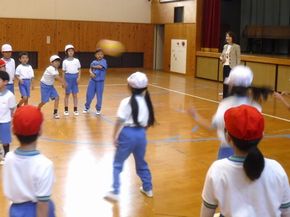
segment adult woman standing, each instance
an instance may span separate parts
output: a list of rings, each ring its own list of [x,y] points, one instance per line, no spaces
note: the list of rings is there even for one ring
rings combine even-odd
[[[235,36],[233,32],[229,31],[227,32],[226,33],[226,43],[224,46],[223,51],[220,57],[220,59],[223,65],[223,83],[226,77],[227,78],[232,68],[240,64],[240,47],[239,45],[235,43]],[[226,98],[228,95],[228,86],[224,84],[223,85],[223,98]]]

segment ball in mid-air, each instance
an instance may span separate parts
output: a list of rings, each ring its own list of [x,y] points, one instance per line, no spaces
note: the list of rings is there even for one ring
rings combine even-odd
[[[122,54],[125,50],[125,46],[119,41],[112,40],[106,39],[102,39],[97,43],[97,47],[100,48],[101,48],[105,55],[116,57],[122,55]]]

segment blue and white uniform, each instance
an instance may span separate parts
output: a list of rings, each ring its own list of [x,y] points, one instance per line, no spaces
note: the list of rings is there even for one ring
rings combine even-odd
[[[100,111],[102,107],[102,100],[104,88],[104,84],[106,73],[107,67],[107,61],[104,59],[100,59],[102,60],[95,60],[91,63],[91,67],[99,65],[102,66],[102,69],[95,69],[91,68],[93,74],[94,72],[95,76],[95,77],[90,79],[87,90],[85,108],[87,110],[89,110],[91,103],[96,94],[97,98],[96,110],[99,111]]]
[[[148,165],[144,158],[145,158],[146,147],[147,145],[146,132],[147,122],[148,124],[149,113],[145,98],[143,95],[136,95],[136,100],[138,104],[139,109],[138,116],[139,127],[136,126],[132,118],[132,111],[130,103],[130,97],[123,99],[120,104],[117,113],[117,117],[123,121],[123,127],[118,137],[118,144],[113,164],[113,194],[119,194],[120,188],[120,179],[119,177],[122,170],[124,162],[129,156],[132,153],[135,159],[136,171],[138,175],[142,181],[142,186],[145,191],[149,191],[152,190],[152,180],[151,173],[149,169]]]
[[[13,152],[9,152],[6,156],[3,172],[3,190],[6,197],[13,202],[10,208],[10,217],[36,217],[36,209],[38,201],[47,202],[49,203],[49,217],[54,217],[54,206],[50,198],[54,181],[54,171],[52,162],[38,151],[37,150],[29,151],[25,151],[18,149]]]
[[[22,78],[23,84],[19,83],[19,89],[22,97],[30,97],[31,81],[34,77],[34,72],[31,66],[32,65],[26,64],[27,65],[21,64],[19,65],[18,65],[15,72],[16,77],[17,75],[21,80]]]
[[[15,108],[16,106],[16,101],[15,97],[13,93],[6,89],[2,92],[0,92],[0,142],[3,144],[10,144],[11,142],[11,118],[12,120],[11,114],[11,110]]]
[[[69,93],[75,94],[79,92],[77,80],[79,75],[79,71],[81,67],[80,62],[77,58],[68,58],[64,60],[62,64],[62,70],[64,71],[65,75],[64,75],[67,86],[66,87],[66,94],[71,94]]]
[[[59,97],[59,96],[54,86],[53,85],[55,81],[55,77],[59,75],[58,69],[52,66],[48,66],[50,67],[47,67],[40,81],[41,95],[41,102],[45,103],[49,101],[49,99],[55,100],[54,99]]]
[[[7,85],[6,84],[6,88],[12,92],[13,94],[14,92],[14,85],[15,69],[15,62],[13,58],[10,58],[8,59],[3,58],[1,59],[5,61],[6,65],[5,64],[6,71],[9,75],[10,80],[9,81]]]

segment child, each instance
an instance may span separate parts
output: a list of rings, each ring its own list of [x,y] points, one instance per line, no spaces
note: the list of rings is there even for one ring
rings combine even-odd
[[[41,102],[38,106],[40,110],[49,100],[50,99],[55,100],[54,105],[53,117],[58,120],[60,117],[58,114],[59,96],[54,86],[53,86],[55,79],[61,82],[63,87],[66,87],[66,85],[62,78],[59,75],[58,68],[60,65],[60,61],[61,61],[60,57],[56,55],[52,55],[50,58],[50,63],[52,64],[48,67],[47,67],[40,81],[41,97]]]
[[[19,61],[22,63],[16,67],[15,75],[19,82],[19,88],[21,95],[21,99],[17,105],[17,107],[20,107],[22,104],[27,105],[28,103],[28,99],[30,96],[30,88],[34,89],[33,88],[33,84],[32,81],[34,77],[34,72],[31,66],[31,65],[28,64],[29,59],[28,54],[27,52],[21,52],[19,55]]]
[[[151,100],[147,89],[148,81],[147,76],[143,73],[138,72],[134,73],[127,79],[129,88],[133,96],[125,98],[121,102],[117,113],[118,119],[114,128],[113,137],[114,143],[117,149],[115,154],[113,166],[113,191],[107,194],[106,199],[114,201],[118,201],[118,197],[120,190],[120,174],[122,171],[124,162],[132,152],[134,156],[136,167],[136,171],[142,182],[142,187],[140,187],[140,191],[149,197],[153,197],[151,174],[148,165],[144,158],[145,156],[147,142],[146,137],[146,129],[154,124],[155,122],[154,112]]]
[[[246,105],[242,105],[237,107],[231,108],[226,111],[224,117],[227,134],[226,138],[229,144],[233,145],[234,155],[228,158],[216,161],[212,164],[207,173],[202,195],[203,202],[201,210],[201,217],[213,217],[216,207],[220,207],[220,211],[223,216],[252,217],[290,217],[290,189],[287,174],[279,163],[275,160],[264,158],[263,154],[259,151],[258,145],[263,136],[264,126],[264,120],[262,114],[256,108]]]
[[[6,89],[6,86],[9,81],[9,75],[8,73],[4,71],[0,71],[0,140],[3,146],[4,152],[4,156],[0,156],[0,164],[2,165],[4,162],[4,158],[9,151],[9,149],[11,141],[11,121],[13,112],[16,106],[16,102],[15,97],[13,93]]]
[[[232,107],[238,106],[244,104],[250,105],[256,107],[260,111],[262,110],[261,106],[258,102],[262,100],[266,100],[269,93],[272,93],[272,89],[264,88],[250,87],[253,80],[253,74],[250,68],[245,66],[235,66],[231,71],[229,77],[225,81],[226,84],[229,85],[229,91],[230,95],[226,98],[221,101],[219,105],[215,114],[212,119],[212,123],[209,123],[202,117],[193,109],[190,112],[196,121],[203,126],[209,129],[216,129],[218,137],[220,141],[220,146],[218,154],[218,159],[226,158],[233,154],[233,150],[228,144],[225,136],[224,127],[224,121],[223,117],[226,110]]]
[[[54,206],[50,198],[52,191],[52,187],[54,180],[54,170],[52,161],[40,153],[37,149],[37,140],[41,133],[41,127],[43,120],[43,116],[40,110],[34,106],[26,105],[17,109],[13,118],[13,132],[19,141],[20,145],[16,150],[7,154],[3,170],[3,190],[5,195],[12,203],[10,207],[9,214],[10,217],[54,217]]]
[[[102,99],[104,87],[104,82],[106,74],[107,67],[107,63],[104,57],[103,51],[99,48],[98,48],[95,53],[96,60],[95,60],[91,63],[90,74],[91,79],[90,79],[87,90],[85,107],[83,111],[83,113],[88,113],[90,108],[91,103],[95,95],[97,95],[96,114],[96,115],[100,115],[101,113],[102,103]]]
[[[9,75],[10,79],[6,87],[9,90],[14,94],[14,86],[15,68],[15,62],[13,58],[11,58],[12,54],[12,46],[9,44],[3,44],[1,49],[2,55],[3,55],[2,60],[4,60],[6,64],[6,70],[5,70]]]
[[[65,116],[69,115],[68,108],[68,102],[69,96],[72,92],[73,97],[74,109],[74,115],[77,116],[79,115],[78,108],[78,102],[77,93],[79,92],[78,87],[78,83],[80,79],[81,74],[80,69],[81,68],[80,61],[76,58],[74,58],[74,46],[72,45],[66,45],[65,48],[65,53],[67,57],[68,58],[64,60],[62,64],[62,69],[64,73],[64,79],[67,85],[65,92],[65,97],[64,102],[65,106],[64,113]]]

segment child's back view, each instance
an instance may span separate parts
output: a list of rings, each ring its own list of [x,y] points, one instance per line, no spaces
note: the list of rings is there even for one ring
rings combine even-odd
[[[41,133],[41,127],[43,120],[43,115],[37,107],[27,105],[17,109],[14,115],[13,122],[13,131],[20,143],[20,145],[14,152],[9,152],[6,156],[3,173],[3,190],[5,195],[12,203],[9,213],[9,217],[54,217],[54,205],[50,199],[54,177],[53,165],[52,161],[47,158],[39,152],[36,148],[38,138]]]

